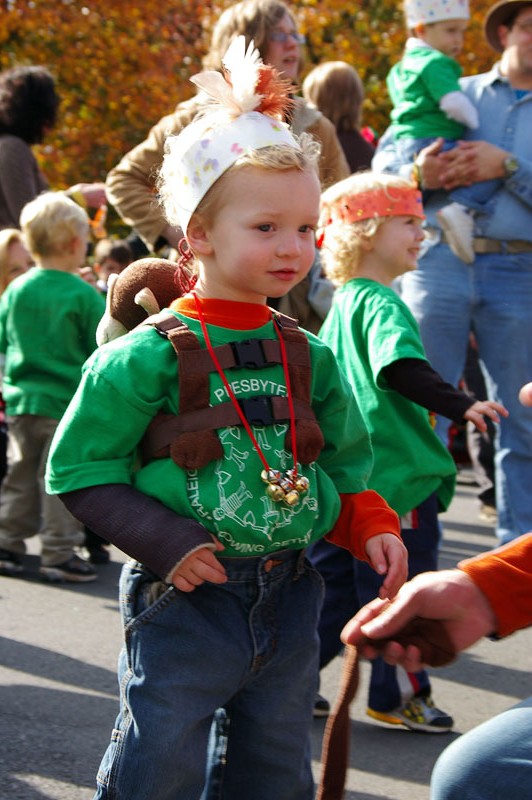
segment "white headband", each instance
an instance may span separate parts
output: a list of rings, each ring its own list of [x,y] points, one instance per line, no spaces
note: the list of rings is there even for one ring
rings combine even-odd
[[[166,188],[164,193],[166,215],[170,224],[178,224],[185,234],[192,215],[205,195],[218,178],[246,152],[282,144],[299,149],[299,145],[281,116],[290,102],[288,97],[289,85],[277,76],[273,68],[264,66],[253,43],[245,51],[245,38],[241,36],[232,42],[223,60],[225,77],[217,72],[205,72],[193,77],[192,81],[217,102],[206,107],[205,113],[190,124],[179,135],[167,137],[161,175]],[[273,109],[274,113],[262,113],[266,93],[268,97],[267,112]]]

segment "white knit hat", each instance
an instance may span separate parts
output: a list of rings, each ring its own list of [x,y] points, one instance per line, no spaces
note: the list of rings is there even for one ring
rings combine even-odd
[[[419,24],[428,24],[453,19],[469,20],[470,17],[468,0],[404,0],[404,12],[408,29],[412,29]]]
[[[204,114],[188,125],[178,136],[168,136],[161,172],[161,192],[168,221],[181,227],[185,234],[192,215],[212,185],[247,151],[283,144],[300,150],[300,146],[285,123],[280,118],[290,102],[288,95],[289,87],[275,72],[272,67],[265,67],[252,41],[246,52],[244,36],[240,36],[232,42],[223,60],[225,71],[224,76],[217,72],[202,72],[191,80],[217,102],[208,107]],[[267,106],[267,113],[261,111],[263,105]]]

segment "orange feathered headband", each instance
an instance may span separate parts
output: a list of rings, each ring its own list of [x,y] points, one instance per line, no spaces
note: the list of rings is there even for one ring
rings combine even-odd
[[[365,191],[343,196],[331,203],[322,203],[322,207],[317,239],[317,248],[322,247],[327,227],[335,223],[352,223],[368,219],[397,216],[413,216],[424,220],[421,191],[413,187],[389,187]]]
[[[424,220],[421,192],[414,188],[391,187],[386,189],[369,190],[339,199],[332,204],[325,205],[322,211],[324,222],[323,227],[334,222],[342,222],[351,223],[367,219],[392,216],[414,216]]]

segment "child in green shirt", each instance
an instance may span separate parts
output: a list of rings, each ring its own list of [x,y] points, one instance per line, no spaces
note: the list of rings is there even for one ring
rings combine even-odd
[[[506,409],[494,402],[480,402],[445,383],[427,362],[417,324],[409,310],[389,284],[405,271],[414,269],[424,235],[420,224],[424,218],[420,192],[405,178],[368,172],[357,174],[332,186],[322,196],[319,237],[322,261],[327,276],[337,287],[333,305],[318,335],[332,349],[354,392],[372,440],[374,466],[368,485],[384,496],[401,518],[403,539],[409,552],[409,575],[436,569],[440,533],[437,513],[447,508],[453,496],[456,469],[452,458],[434,431],[428,411],[444,414],[454,420],[471,420],[480,430],[486,430],[485,415],[497,422]],[[311,549],[311,559],[326,581],[326,596],[320,623],[321,667],[339,652],[339,635],[356,594],[361,605],[378,596],[380,577],[371,575],[345,551],[321,541]],[[434,706],[427,672],[411,675],[380,660],[373,662],[368,713],[378,720],[432,733],[449,731],[454,721]]]
[[[396,514],[365,483],[371,469],[370,440],[351,391],[328,347],[267,307],[266,297],[280,297],[305,277],[313,263],[320,188],[315,166],[316,146],[307,136],[298,141],[282,121],[289,89],[240,36],[223,59],[231,81],[214,72],[196,76],[194,81],[215,99],[210,111],[169,140],[158,187],[169,223],[184,230],[183,259],[194,258],[195,281],[163,314],[167,336],[148,324],[102,346],[85,367],[83,379],[55,437],[48,466],[48,485],[88,526],[136,559],[123,567],[120,591],[125,637],[119,668],[122,707],[99,772],[96,798],[199,798],[209,780],[208,739],[215,712],[223,707],[230,720],[223,779],[224,796],[272,800],[311,800],[314,793],[308,740],[318,675],[317,625],[322,595],[321,579],[305,558],[305,547],[330,531],[385,577],[383,594],[393,597],[406,575],[406,551],[399,537]],[[141,464],[137,463],[137,449],[152,419],[170,434],[161,440],[159,426],[149,429],[159,441]]]
[[[96,347],[96,328],[106,305],[97,291],[80,278],[78,270],[85,261],[90,223],[86,212],[63,193],[45,192],[25,206],[21,214],[22,233],[36,265],[10,283],[0,300],[0,352],[5,354],[3,389],[8,427],[8,468],[0,496],[0,574],[17,575],[24,571],[21,557],[25,552],[25,539],[38,533],[42,544],[40,574],[49,581],[88,582],[97,579],[97,572],[74,551],[85,540],[80,525],[59,500],[46,494],[43,487],[46,458],[54,432],[79,383],[82,365]]]
[[[404,0],[404,13],[409,34],[401,60],[392,67],[387,77],[387,87],[393,105],[390,130],[404,161],[415,161],[416,155],[424,148],[440,139],[444,140],[443,149],[450,149],[462,137],[466,128],[475,129],[478,125],[478,112],[469,98],[462,92],[459,84],[462,68],[456,59],[462,51],[464,34],[469,20],[469,0]],[[447,237],[451,250],[466,263],[472,263],[475,257],[473,246],[473,217],[471,212],[478,189],[466,187],[453,195],[453,202],[446,205],[438,213],[438,219]]]

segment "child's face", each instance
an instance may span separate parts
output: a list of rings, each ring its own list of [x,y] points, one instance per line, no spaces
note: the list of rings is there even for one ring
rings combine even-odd
[[[452,19],[423,26],[418,34],[427,44],[452,58],[457,58],[461,53],[463,48],[464,34],[468,24],[467,20]]]
[[[307,275],[313,262],[315,253],[315,231],[319,210],[320,186],[316,173],[310,168],[304,171],[293,169],[283,171],[246,167],[226,174],[222,201],[211,222],[198,228],[192,223],[188,230],[189,238],[201,261],[197,289],[201,296],[244,302],[264,303],[267,297],[282,297]]]
[[[94,268],[100,278],[107,282],[111,273],[118,274],[124,270],[125,266],[112,258],[109,257],[102,260],[101,264],[94,264]]]
[[[29,252],[23,243],[19,240],[15,240],[8,246],[7,265],[7,278],[8,284],[16,277],[27,271],[33,265],[33,260]]]
[[[404,216],[389,217],[380,227],[375,235],[371,240],[373,259],[380,271],[391,281],[405,272],[410,271],[416,268],[421,244],[424,239],[424,233],[422,227],[422,221],[418,217]]]

